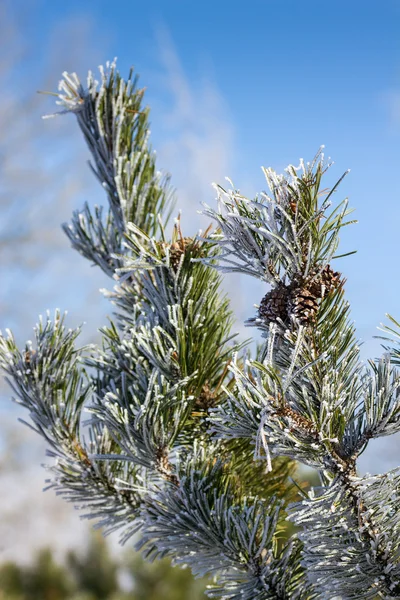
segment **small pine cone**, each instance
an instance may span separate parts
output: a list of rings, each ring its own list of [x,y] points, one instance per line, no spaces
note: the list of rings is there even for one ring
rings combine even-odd
[[[29,368],[34,360],[35,360],[36,351],[34,350],[27,350],[24,355],[24,358],[25,366]]]
[[[156,464],[159,471],[167,480],[173,483],[178,484],[179,482],[178,478],[173,472],[173,467],[169,460],[168,449],[164,447],[160,447],[156,449],[155,454]]]
[[[188,246],[193,244],[193,238],[189,237],[178,239],[178,240],[170,244],[163,243],[162,245],[164,253],[167,246],[169,249],[170,264],[174,271],[177,271],[180,263],[181,257],[185,252],[187,247]]]
[[[321,286],[324,286],[325,290],[325,295],[336,289],[340,286],[342,282],[340,273],[335,271],[331,268],[329,264],[325,266],[325,267],[321,273]]]
[[[288,308],[290,295],[288,287],[282,283],[279,283],[276,288],[273,289],[264,296],[260,303],[258,312],[260,317],[267,323],[277,321],[278,318],[285,322],[288,316]]]
[[[302,324],[309,324],[315,322],[316,315],[319,307],[318,300],[319,296],[315,296],[307,285],[303,287],[295,288],[293,291],[291,299],[291,312]]]
[[[267,323],[277,321],[278,318],[284,322],[288,320],[289,314],[295,316],[301,323],[306,324],[315,323],[316,317],[319,307],[319,302],[325,295],[338,288],[342,283],[341,274],[332,270],[331,266],[327,264],[321,273],[311,273],[306,279],[299,276],[295,278],[291,284],[287,286],[282,283],[265,295],[260,304],[258,312],[260,317]]]
[[[185,250],[185,245],[183,240],[179,240],[172,243],[169,248],[170,256],[170,264],[175,272],[179,266],[182,254],[184,254]]]
[[[214,392],[210,388],[207,381],[203,386],[201,392],[197,397],[195,401],[195,406],[201,409],[207,410],[215,405],[216,399]]]
[[[324,269],[317,275],[310,275],[299,287],[307,288],[308,291],[316,298],[322,298],[329,293],[341,285],[341,273],[333,271],[330,265],[326,265]]]

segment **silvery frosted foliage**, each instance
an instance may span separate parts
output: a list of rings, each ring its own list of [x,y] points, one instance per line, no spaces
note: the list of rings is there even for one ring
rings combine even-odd
[[[306,276],[315,268],[322,269],[333,257],[338,246],[340,228],[345,224],[343,219],[349,214],[347,199],[331,210],[332,197],[347,171],[330,190],[319,190],[322,176],[331,165],[324,165],[324,156],[320,149],[311,164],[306,165],[302,159],[298,168],[290,164],[284,175],[279,175],[271,168],[263,169],[271,195],[263,192],[253,200],[248,199],[233,188],[228,190],[216,185],[218,196],[218,211],[206,206],[203,213],[215,220],[221,229],[221,233],[215,235],[215,239],[222,249],[218,268],[223,271],[241,272],[258,278],[274,286],[280,282],[284,282],[298,274]],[[316,232],[315,224],[322,221],[323,225]],[[301,209],[306,204],[307,212]]]
[[[29,411],[32,428],[49,443],[48,486],[84,512],[84,518],[94,518],[107,533],[119,529],[122,543],[136,535],[137,544],[149,559],[168,555],[175,563],[190,566],[195,574],[213,577],[208,592],[212,597],[231,599],[315,598],[301,563],[302,544],[297,537],[288,540],[287,503],[295,497],[295,489],[287,482],[295,467],[293,462],[281,457],[273,461],[274,472],[268,475],[262,461],[252,462],[253,450],[248,440],[212,439],[208,429],[211,410],[226,402],[236,382],[229,368],[233,353],[242,349],[232,333],[233,320],[228,298],[221,292],[221,277],[215,269],[221,251],[210,233],[183,235],[179,216],[169,236],[166,230],[170,200],[169,184],[156,169],[148,138],[148,109],[141,106],[143,93],[129,74],[128,82],[121,79],[114,62],[101,69],[99,85],[90,72],[86,88],[75,74],[63,73],[58,102],[66,113],[73,113],[93,156],[93,170],[107,194],[109,209],[105,217],[100,206],[75,213],[70,226],[63,226],[74,248],[109,274],[115,289],[105,292],[115,306],[115,318],[101,330],[102,344],[79,347],[79,330],[67,330],[61,312],[41,320],[35,330],[35,342],[19,350],[10,331],[0,337],[0,363],[10,382],[16,400]]]
[[[291,350],[292,362],[283,374],[276,363],[250,361],[244,370],[232,365],[237,387],[232,390],[226,403],[215,409],[212,419],[212,428],[216,437],[252,439],[255,449],[255,458],[266,457],[268,467],[274,454],[284,455],[331,475],[322,487],[291,508],[291,520],[303,528],[298,535],[304,544],[303,562],[311,581],[324,598],[375,598],[377,593],[386,598],[396,598],[400,592],[400,522],[398,508],[399,480],[396,473],[372,478],[357,477],[356,459],[372,438],[399,431],[398,412],[400,372],[392,366],[387,356],[366,370],[360,365],[358,369],[352,368],[352,377],[346,370],[346,357],[342,357],[340,366],[334,373],[329,366],[331,356],[322,354],[314,363],[309,362],[309,343],[300,329]],[[314,369],[319,379],[314,379]],[[274,342],[271,334],[269,344]]]
[[[204,210],[219,226],[199,234],[183,234],[179,216],[168,234],[170,195],[167,181],[160,176],[148,140],[148,109],[141,106],[142,95],[131,75],[125,83],[113,63],[100,70],[100,85],[90,73],[86,89],[75,75],[63,74],[58,102],[65,112],[74,114],[92,153],[94,172],[107,194],[109,210],[104,218],[102,208],[85,208],[64,228],[74,248],[107,272],[115,287],[105,293],[115,307],[114,319],[101,330],[101,346],[78,347],[79,330],[67,330],[60,312],[39,322],[34,341],[20,351],[10,331],[0,337],[0,365],[6,373],[16,400],[29,411],[32,428],[49,443],[48,486],[73,503],[107,531],[120,530],[122,542],[136,535],[137,545],[150,560],[167,555],[177,564],[190,566],[195,575],[212,577],[208,595],[231,600],[400,598],[400,568],[399,471],[364,478],[357,474],[357,459],[372,439],[400,431],[400,353],[395,343],[387,344],[383,358],[363,364],[344,289],[345,279],[334,267],[341,228],[346,225],[347,201],[333,204],[338,183],[322,190],[322,180],[327,169],[321,149],[312,162],[289,167],[283,176],[264,168],[270,191],[250,201],[236,190],[219,190],[219,210]],[[240,271],[262,279],[267,288],[256,315],[247,322],[262,329],[263,340],[255,359],[235,339],[229,298],[222,294],[220,270]],[[307,492],[302,485],[287,483],[298,462],[312,467],[319,472],[320,485]],[[400,326],[394,319],[383,331],[399,339]],[[291,537],[288,521],[297,526]]]
[[[299,536],[305,545],[304,562],[309,578],[322,593],[324,598],[344,597],[353,599],[382,597],[391,598],[399,598],[400,564],[399,545],[400,522],[398,511],[400,484],[398,469],[383,475],[361,478],[342,475],[324,489],[318,490],[301,503],[297,503],[292,506],[292,518],[298,526],[303,526]]]
[[[79,125],[92,156],[91,168],[107,194],[109,213],[103,218],[102,208],[96,206],[93,213],[86,203],[83,210],[74,212],[71,224],[63,226],[73,246],[84,256],[98,265],[108,274],[112,276],[119,262],[113,255],[122,253],[123,236],[128,223],[132,222],[144,230],[154,234],[159,230],[158,214],[170,206],[172,198],[168,177],[156,170],[154,153],[149,144],[149,109],[141,107],[144,89],[137,89],[137,79],[131,71],[126,81],[118,74],[115,61],[107,64],[107,68],[100,67],[100,84],[89,71],[86,89],[75,73],[64,73],[59,85],[58,103],[63,109],[60,114],[71,112],[75,114]]]
[[[275,536],[282,504],[275,500],[267,502],[256,498],[244,498],[238,503],[235,491],[221,461],[215,458],[217,448],[212,446],[207,449],[199,448],[191,459],[179,465],[180,483],[178,492],[172,495],[165,489],[151,498],[146,511],[143,536],[141,546],[145,546],[145,554],[152,558],[164,556],[179,549],[180,556],[175,562],[189,564],[194,574],[201,575],[208,573],[210,560],[214,560],[214,569],[221,573],[218,586],[210,593],[211,597],[239,599],[313,598],[311,587],[306,582],[298,560],[301,546],[295,537],[287,543],[279,545]],[[160,542],[154,546],[154,535],[160,537]]]
[[[81,430],[81,411],[84,404],[91,397],[92,385],[82,366],[82,350],[75,349],[75,341],[81,330],[66,330],[63,316],[56,312],[53,320],[48,313],[46,320],[41,319],[35,329],[35,349],[32,349],[32,342],[28,342],[25,351],[20,352],[10,331],[6,337],[0,336],[0,365],[6,373],[17,402],[28,410],[31,422],[30,426],[45,439],[49,446],[48,455],[55,460],[47,467],[49,474],[47,485],[70,501],[85,510],[88,517],[99,519],[99,526],[106,526],[109,531],[119,527],[129,531],[135,518],[138,514],[139,495],[133,488],[125,492],[119,482],[130,480],[140,484],[140,475],[135,466],[124,462],[107,463],[90,459],[90,453],[106,453],[111,451],[113,444],[108,431],[96,424],[88,431],[89,439],[84,439]]]
[[[207,210],[223,230],[216,241],[223,249],[224,259],[239,269],[240,239],[260,241],[266,229],[270,237],[258,255],[253,257],[249,274],[264,274],[265,281],[275,285],[267,262],[272,258],[275,273],[279,273],[282,294],[267,294],[258,316],[266,339],[260,353],[262,361],[247,360],[245,366],[234,362],[230,367],[235,379],[235,386],[229,391],[227,400],[214,409],[210,419],[212,432],[217,439],[248,440],[253,444],[255,460],[265,458],[267,467],[272,469],[272,457],[283,455],[317,469],[321,476],[321,486],[304,495],[303,500],[290,506],[290,520],[300,527],[298,535],[303,544],[302,563],[317,594],[324,599],[396,598],[400,596],[399,480],[397,471],[374,477],[360,477],[357,473],[357,459],[372,439],[400,431],[400,379],[398,347],[387,347],[382,358],[364,365],[360,360],[358,344],[349,315],[349,306],[344,297],[344,279],[327,266],[337,249],[339,228],[343,225],[343,206],[332,207],[330,217],[315,210],[311,215],[308,234],[294,227],[296,219],[316,204],[317,179],[323,171],[322,158],[297,173],[289,168],[296,182],[289,185],[285,176],[275,178],[275,188],[281,191],[278,198],[268,200],[267,205],[280,205],[277,211],[258,210],[254,203],[238,197],[235,191],[221,200],[224,206],[219,213]],[[278,310],[285,301],[285,291],[299,297],[298,306],[311,306],[312,319],[297,318],[295,311],[281,319]],[[321,295],[318,277],[310,281],[310,274],[319,266],[325,269],[327,288]],[[293,203],[292,216],[281,218],[281,205]],[[398,337],[398,323],[392,318],[395,328],[386,327],[385,331]],[[277,249],[277,243],[282,247],[291,240],[284,253]]]
[[[203,212],[214,220],[220,229],[211,237],[222,250],[218,268],[222,271],[242,272],[256,277],[272,286],[259,303],[257,314],[245,322],[262,330],[264,337],[268,336],[270,323],[279,324],[289,328],[292,316],[304,325],[315,324],[321,299],[344,284],[341,274],[333,270],[331,263],[336,256],[340,229],[351,222],[344,220],[349,213],[346,200],[335,206],[331,205],[338,186],[346,172],[331,189],[321,189],[322,178],[331,164],[325,165],[321,148],[312,162],[306,164],[301,159],[299,167],[289,166],[284,175],[278,175],[271,169],[263,169],[270,189],[270,195],[264,192],[251,201],[234,189],[226,190],[218,186],[218,211],[206,206]]]

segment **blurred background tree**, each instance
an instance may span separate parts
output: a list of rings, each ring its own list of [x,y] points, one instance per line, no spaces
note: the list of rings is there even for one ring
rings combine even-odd
[[[161,600],[198,600],[203,599],[206,582],[202,580],[194,580],[190,571],[172,567],[167,559],[153,563],[145,563],[137,553],[126,551],[119,561],[114,558],[106,541],[100,534],[93,534],[85,551],[69,551],[60,563],[56,561],[50,549],[42,549],[36,555],[32,564],[28,566],[22,566],[10,561],[0,566],[0,600]]]

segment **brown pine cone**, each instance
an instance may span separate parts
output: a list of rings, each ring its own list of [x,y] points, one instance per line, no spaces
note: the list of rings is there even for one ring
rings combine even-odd
[[[291,304],[291,312],[302,324],[307,324],[315,322],[316,315],[318,311],[319,305],[318,301],[319,297],[314,295],[307,285],[303,287],[295,288],[293,291],[290,304]]]
[[[280,283],[273,289],[264,296],[260,303],[259,310],[258,309],[259,316],[267,322],[274,322],[279,318],[285,321],[288,316],[288,307],[290,295],[288,286]]]
[[[321,283],[325,288],[325,295],[336,289],[341,285],[342,281],[341,277],[341,273],[335,271],[331,268],[329,264],[328,264],[321,273]]]
[[[214,392],[210,388],[207,381],[203,386],[201,392],[197,397],[195,401],[195,406],[200,409],[207,410],[215,405],[216,399]]]
[[[170,243],[162,242],[161,245],[162,251],[162,255],[165,256],[166,254],[166,248],[169,248],[169,255],[170,265],[175,272],[177,271],[179,266],[182,255],[185,253],[188,246],[193,246],[193,238],[189,237],[185,237],[179,239],[174,242]]]
[[[310,273],[308,277],[304,278],[299,276],[289,285],[279,284],[264,296],[260,303],[258,314],[266,323],[275,322],[279,319],[286,323],[290,315],[295,316],[302,324],[310,324],[315,322],[321,299],[327,294],[336,289],[342,284],[341,274],[332,270],[331,266],[327,264],[321,273]]]

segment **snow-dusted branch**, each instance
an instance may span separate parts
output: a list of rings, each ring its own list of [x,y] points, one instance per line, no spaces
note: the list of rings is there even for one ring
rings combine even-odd
[[[341,274],[333,269],[342,227],[349,224],[347,200],[334,204],[335,192],[343,177],[330,189],[321,187],[327,167],[321,149],[311,163],[289,166],[284,175],[263,169],[270,191],[250,200],[237,191],[217,187],[219,208],[204,210],[219,226],[200,234],[183,235],[179,216],[169,236],[166,230],[171,197],[168,181],[157,170],[149,143],[148,110],[141,107],[143,92],[132,75],[124,82],[113,63],[100,70],[100,85],[90,72],[86,88],[75,75],[63,74],[58,102],[65,112],[74,113],[92,155],[92,168],[108,196],[109,214],[96,207],[76,212],[65,230],[75,248],[114,279],[116,286],[105,294],[116,307],[115,320],[101,330],[102,346],[75,347],[80,330],[68,331],[59,312],[36,327],[36,342],[19,351],[12,334],[0,335],[0,366],[5,370],[17,400],[29,411],[32,428],[50,444],[49,485],[109,531],[122,529],[122,542],[138,533],[138,545],[149,559],[170,555],[175,563],[190,566],[194,574],[215,577],[207,593],[212,597],[236,600],[397,598],[400,594],[399,470],[381,476],[358,477],[356,460],[371,439],[400,431],[399,350],[391,348],[382,359],[363,366]],[[223,295],[220,271],[242,272],[256,277],[269,286],[248,324],[258,326],[264,337],[255,359],[234,339],[229,298]],[[287,482],[297,461],[318,470],[322,484],[308,492]],[[288,515],[299,531],[290,537],[286,520]],[[302,499],[290,505],[298,488]]]

